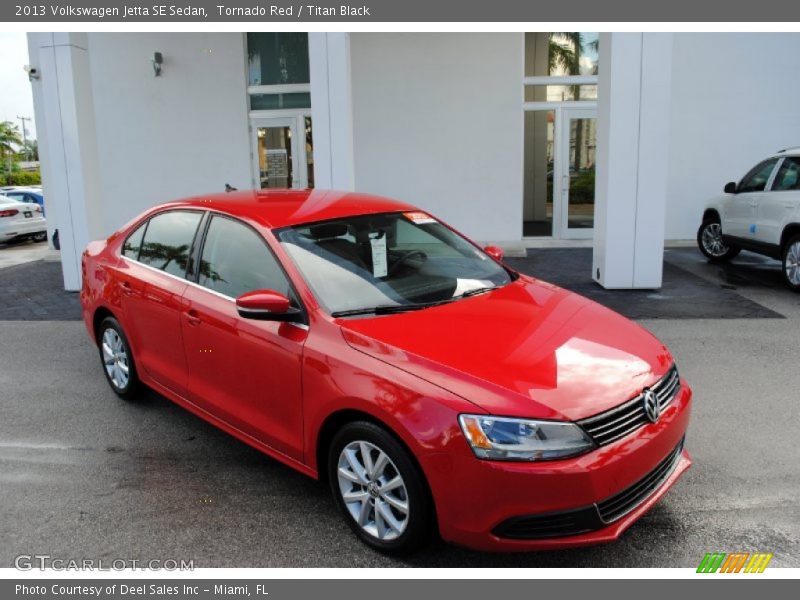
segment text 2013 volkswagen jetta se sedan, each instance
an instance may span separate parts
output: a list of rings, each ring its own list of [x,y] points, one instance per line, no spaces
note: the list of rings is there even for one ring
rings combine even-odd
[[[437,532],[447,541],[477,549],[520,550],[564,548],[614,540],[656,502],[691,464],[684,445],[692,392],[679,376],[669,350],[642,327],[582,297],[505,267],[499,248],[481,249],[435,218],[410,205],[378,197],[325,191],[251,191],[195,198],[154,207],[104,241],[91,243],[83,254],[82,314],[111,387],[120,397],[131,398],[143,383],[265,453],[310,476],[327,480],[344,518],[364,542],[383,551],[408,553]]]

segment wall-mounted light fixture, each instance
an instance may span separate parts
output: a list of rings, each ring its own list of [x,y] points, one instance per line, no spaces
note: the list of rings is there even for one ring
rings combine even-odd
[[[24,69],[28,75],[30,81],[37,80],[41,77],[37,68],[30,65],[24,65]]]
[[[163,62],[163,56],[161,52],[155,52],[152,61],[155,76],[157,77],[161,75]]]

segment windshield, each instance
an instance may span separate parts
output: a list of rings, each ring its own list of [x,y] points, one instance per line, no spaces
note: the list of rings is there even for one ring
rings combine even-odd
[[[425,213],[415,212],[356,216],[286,228],[277,232],[278,238],[301,272],[319,300],[335,316],[344,316],[348,311],[354,314],[389,312],[419,308],[445,302],[507,284],[513,278],[507,271],[482,251]]]

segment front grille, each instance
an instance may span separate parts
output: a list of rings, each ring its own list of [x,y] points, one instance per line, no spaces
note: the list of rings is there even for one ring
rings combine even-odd
[[[504,521],[493,530],[494,535],[504,538],[517,539],[541,539],[571,536],[602,529],[635,509],[650,497],[670,476],[677,465],[684,443],[682,438],[678,445],[650,472],[641,479],[624,490],[607,499],[592,505],[568,511],[554,513],[518,516]]]
[[[642,393],[631,400],[615,408],[578,422],[595,442],[598,446],[604,446],[622,438],[637,430],[648,422],[644,407]],[[677,394],[680,388],[680,379],[676,367],[673,365],[666,375],[651,388],[657,397],[662,412]]]
[[[677,464],[683,445],[683,438],[672,452],[655,467],[650,473],[634,484],[615,495],[597,504],[597,509],[601,519],[606,524],[612,523],[633,510],[643,502],[656,490],[662,485],[671,474]]]

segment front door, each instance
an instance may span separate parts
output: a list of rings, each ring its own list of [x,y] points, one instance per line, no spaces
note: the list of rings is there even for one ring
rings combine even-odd
[[[722,226],[723,234],[749,239],[755,239],[757,231],[756,217],[759,202],[772,178],[772,174],[777,163],[778,158],[772,158],[761,162],[748,172],[739,183],[736,194],[732,196],[727,204]]]
[[[301,361],[307,330],[294,324],[241,318],[237,312],[235,298],[248,291],[270,289],[293,297],[289,282],[261,235],[240,221],[217,215],[210,218],[196,272],[196,284],[188,285],[183,298],[185,305],[182,324],[183,337],[189,372],[188,391],[190,401],[215,416],[282,453],[298,460],[302,459],[303,443]]]
[[[560,238],[571,239],[592,239],[594,225],[596,137],[597,109],[583,109],[563,108],[560,112],[559,134],[556,141],[555,190],[556,205],[554,212],[558,211],[557,228]]]
[[[301,114],[297,116],[257,118],[251,120],[253,151],[254,186],[258,189],[298,189],[313,188],[313,147],[311,131],[311,117]]]

